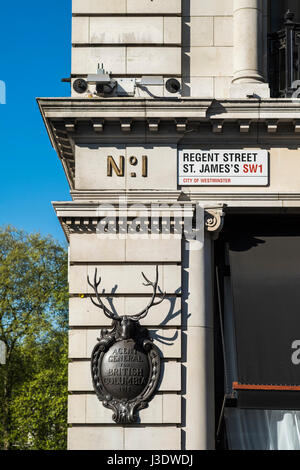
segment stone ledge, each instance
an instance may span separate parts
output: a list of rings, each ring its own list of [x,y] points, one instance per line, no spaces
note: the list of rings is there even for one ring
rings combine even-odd
[[[150,2],[146,0],[100,0],[85,0],[85,3],[80,0],[73,0],[72,10],[74,15],[86,14],[101,15],[132,15],[130,14],[148,15],[160,14],[169,15],[181,15],[181,8],[182,10],[181,0],[157,0],[154,2]]]

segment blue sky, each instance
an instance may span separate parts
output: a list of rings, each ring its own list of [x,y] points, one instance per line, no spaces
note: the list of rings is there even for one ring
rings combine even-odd
[[[0,34],[0,80],[6,83],[6,104],[0,104],[0,145],[1,167],[0,204],[0,225],[11,224],[18,228],[31,232],[39,231],[43,235],[50,234],[60,241],[64,241],[64,236],[50,201],[70,200],[69,189],[62,167],[56,153],[51,145],[36,102],[36,97],[49,97],[70,96],[70,84],[62,83],[61,78],[70,76],[71,58],[71,0],[53,0],[49,3],[38,0],[18,1],[1,2]]]

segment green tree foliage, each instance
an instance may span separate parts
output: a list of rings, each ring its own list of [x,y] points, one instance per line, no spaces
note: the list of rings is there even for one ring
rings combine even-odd
[[[67,357],[67,251],[50,237],[42,237],[38,234],[29,234],[11,227],[0,228],[0,339],[5,343],[7,351],[6,365],[0,365],[0,449],[64,449],[66,445]]]

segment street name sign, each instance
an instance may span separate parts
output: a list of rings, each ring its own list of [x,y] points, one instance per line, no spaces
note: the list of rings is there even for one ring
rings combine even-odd
[[[269,183],[269,155],[267,150],[221,150],[219,149],[213,150],[187,149],[178,151],[178,184],[182,186],[267,186]]]

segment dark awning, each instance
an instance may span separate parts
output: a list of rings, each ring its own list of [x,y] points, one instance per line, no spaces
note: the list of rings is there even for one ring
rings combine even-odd
[[[264,234],[246,231],[231,235],[229,242],[230,264],[233,294],[237,354],[238,384],[291,385],[300,385],[300,364],[292,363],[293,345],[296,340],[300,340],[300,234],[286,233],[280,235]]]

